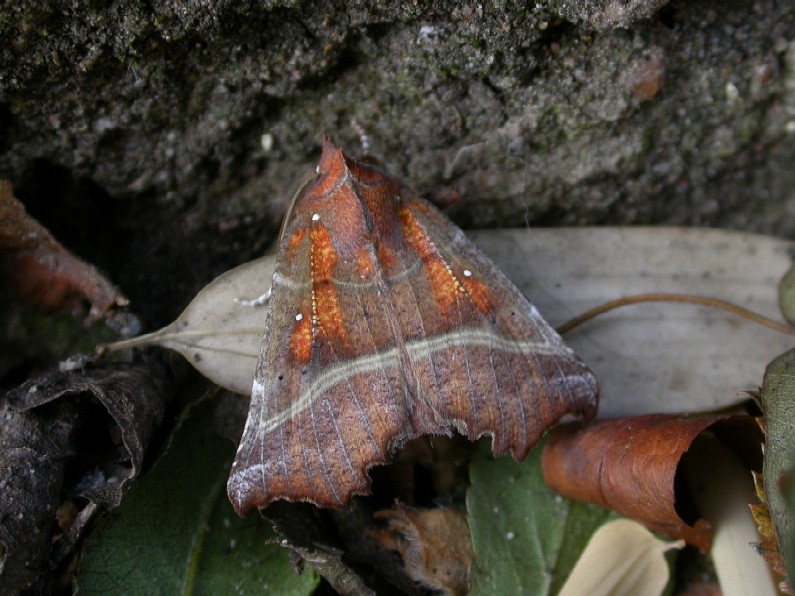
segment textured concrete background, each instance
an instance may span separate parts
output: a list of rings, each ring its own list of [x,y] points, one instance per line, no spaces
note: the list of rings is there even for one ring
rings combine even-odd
[[[722,226],[795,238],[795,5],[790,1],[587,1],[432,3],[264,1],[32,2],[18,0],[0,7],[0,177],[10,178],[29,209],[68,247],[105,270],[152,325],[166,323],[203,283],[230,266],[260,254],[270,242],[294,187],[317,158],[322,133],[328,133],[354,155],[362,151],[353,120],[368,133],[372,152],[391,170],[426,195],[452,184],[464,198],[450,213],[464,227],[648,223]]]

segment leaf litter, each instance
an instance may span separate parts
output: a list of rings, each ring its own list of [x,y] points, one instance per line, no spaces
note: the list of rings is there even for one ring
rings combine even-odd
[[[776,312],[776,296],[769,290],[789,265],[789,243],[725,231],[647,230],[587,230],[493,231],[477,236],[477,241],[553,323],[558,323],[608,298],[640,291],[681,289],[721,297],[771,316]],[[615,313],[610,321],[597,321],[589,331],[578,330],[566,339],[593,367],[606,388],[607,412],[612,415],[664,410],[702,411],[739,402],[734,391],[754,385],[755,371],[790,340],[753,329],[742,322],[707,310],[664,306],[638,308],[633,314]],[[266,258],[225,274],[230,291],[221,301],[215,297],[213,283],[199,295],[207,303],[183,322],[178,321],[155,337],[155,343],[177,342],[190,361],[216,382],[244,394],[248,393],[261,339],[257,330],[263,309],[238,305],[234,300],[260,295],[270,279]],[[557,555],[572,567],[591,533],[606,517],[601,513],[585,515],[577,533],[568,522]],[[502,530],[502,542],[514,549],[521,544],[527,519]],[[247,362],[225,377],[219,371],[231,357]],[[483,485],[487,490],[515,475],[506,469]],[[314,555],[295,538],[288,542],[310,560]],[[203,335],[221,337],[220,343],[198,344],[194,339]],[[473,591],[488,585],[478,579],[478,561],[476,557]],[[553,591],[561,586],[565,577],[556,574],[550,587]],[[543,574],[548,567],[527,566],[525,560],[520,564]],[[673,332],[663,331],[672,318],[675,328]],[[632,394],[633,387],[646,387],[648,391]],[[696,344],[689,352],[683,338]],[[242,325],[237,315],[252,317]],[[482,483],[473,476],[473,491]],[[634,347],[631,356],[625,355],[626,346]],[[484,549],[475,539],[475,551]],[[338,568],[336,577],[346,577]],[[217,360],[212,352],[222,353]]]

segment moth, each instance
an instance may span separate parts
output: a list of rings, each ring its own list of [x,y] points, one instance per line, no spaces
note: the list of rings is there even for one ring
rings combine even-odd
[[[284,220],[267,308],[264,337],[254,379],[247,421],[228,481],[228,495],[239,515],[277,500],[308,501],[322,507],[343,508],[356,495],[369,493],[368,467],[387,462],[392,452],[409,440],[427,434],[450,435],[455,430],[473,439],[490,434],[495,455],[510,453],[520,461],[550,427],[567,414],[588,417],[596,413],[599,393],[595,377],[511,282],[437,208],[375,165],[350,158],[326,137],[317,169],[295,196]]]

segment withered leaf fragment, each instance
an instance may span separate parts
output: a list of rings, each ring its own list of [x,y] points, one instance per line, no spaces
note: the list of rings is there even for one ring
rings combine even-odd
[[[91,304],[89,320],[101,318],[113,307],[126,305],[128,301],[119,291],[92,266],[73,255],[65,248],[37,221],[27,214],[24,207],[13,195],[11,184],[6,180],[0,180],[0,279],[25,300],[44,309],[79,310],[84,300]]]
[[[8,594],[27,589],[49,594],[49,575],[63,559],[71,554],[79,537],[65,528],[64,536],[54,537],[58,506],[74,497],[90,501],[87,510],[117,506],[129,483],[140,471],[146,448],[153,433],[159,427],[173,392],[172,370],[159,360],[95,368],[90,367],[64,372],[56,371],[42,378],[27,382],[7,395],[0,410],[0,483],[2,493],[0,504],[0,543],[5,547],[0,569],[0,593]],[[77,513],[77,522],[85,523]]]
[[[725,442],[752,468],[759,467],[761,437],[754,419],[748,416],[726,416],[692,417],[654,414],[629,418],[566,424],[555,429],[545,447],[542,462],[544,478],[551,488],[569,498],[605,506],[642,523],[652,530],[674,538],[680,538],[704,551],[709,549],[712,531],[705,519],[695,519],[695,512],[687,507],[686,495],[679,492],[677,476],[682,458],[702,432],[709,429]]]
[[[388,461],[392,451],[414,437],[429,434],[450,435],[454,429],[473,439],[490,433],[494,452],[522,459],[548,428],[567,414],[590,417],[597,410],[598,390],[595,378],[510,281],[443,214],[396,179],[372,165],[354,161],[326,139],[317,172],[298,192],[283,225],[248,418],[228,483],[229,497],[239,514],[280,499],[311,502],[324,507],[344,508],[353,495],[369,493],[368,467]]]
[[[462,512],[447,508],[423,510],[413,510],[398,506],[392,509],[380,511],[375,516],[387,522],[387,527],[374,533],[374,538],[386,548],[400,553],[407,573],[413,580],[426,588],[450,595],[462,595],[468,592],[469,569],[474,555],[466,517]]]

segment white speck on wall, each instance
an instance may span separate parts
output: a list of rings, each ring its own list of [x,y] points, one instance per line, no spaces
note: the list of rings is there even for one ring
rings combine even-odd
[[[260,141],[261,147],[264,152],[269,152],[273,149],[274,143],[274,138],[272,134],[268,133],[265,133],[261,135]]]
[[[117,128],[117,123],[113,120],[109,118],[100,118],[94,122],[94,131],[97,133],[102,133],[108,130]]]
[[[439,35],[439,31],[435,26],[425,25],[420,28],[419,38],[424,41],[429,41],[435,38]]]
[[[727,100],[730,104],[734,104],[738,101],[740,96],[738,88],[731,82],[728,82],[725,87],[725,92]]]

